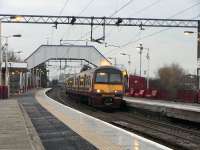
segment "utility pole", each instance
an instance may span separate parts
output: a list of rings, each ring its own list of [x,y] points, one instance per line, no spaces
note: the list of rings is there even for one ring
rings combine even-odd
[[[142,67],[142,55],[143,49],[144,49],[142,44],[140,43],[139,47],[136,48],[139,48],[140,60],[140,75],[141,77]]]
[[[128,68],[129,71],[129,75],[131,71],[131,55],[126,53],[121,53],[119,54],[126,56],[124,55],[128,56],[128,66],[129,70]]]
[[[149,79],[150,65],[150,59],[149,48],[147,48],[147,53],[146,57],[148,62],[147,75],[147,89],[149,89]]]
[[[129,69],[129,73],[131,73],[131,55],[128,55],[128,60],[129,58],[128,63]]]
[[[16,19],[16,16],[2,16],[4,17],[0,18],[0,85],[2,85],[2,64],[3,60],[2,51],[2,20],[5,19],[10,19],[12,21],[14,19]]]
[[[9,86],[8,82],[9,78],[8,63],[7,65],[8,61],[8,38],[10,37],[4,37],[6,38],[5,49],[5,85],[8,86]],[[8,87],[8,89],[9,89],[9,88]]]

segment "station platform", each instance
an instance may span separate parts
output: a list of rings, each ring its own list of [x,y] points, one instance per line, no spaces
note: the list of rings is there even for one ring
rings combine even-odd
[[[0,149],[9,150],[44,150],[44,148],[42,144],[41,143],[40,139],[31,122],[30,119],[26,113],[15,98],[11,100],[0,100]]]
[[[200,123],[200,104],[190,103],[175,102],[171,101],[161,100],[152,100],[143,98],[127,97],[122,98],[126,101],[127,106],[142,109],[149,110],[149,111],[161,113],[161,114],[166,116],[169,117],[186,120],[194,122]]]
[[[134,150],[138,149],[143,150],[171,150],[171,149],[167,147],[150,140],[147,139],[135,134],[122,129],[110,124],[98,119],[83,113],[79,111],[62,104],[52,99],[46,95],[46,92],[50,89],[45,89],[47,90],[41,90],[37,92],[35,97],[42,107],[43,107],[47,110],[66,125],[86,140],[94,145],[97,149],[114,150]]]
[[[172,150],[167,147],[147,139],[114,126],[98,119],[85,114],[62,104],[50,98],[45,94],[48,89],[41,89],[41,90],[29,92],[12,100],[0,100],[0,149],[13,150],[56,150],[54,149],[63,150],[77,150],[81,149],[88,150],[104,149],[123,150],[127,149],[154,150]]]
[[[31,120],[45,149],[46,150],[77,150],[81,149],[86,150],[96,150],[96,147],[92,144],[87,141],[78,134],[72,130],[69,126],[63,123],[57,118],[47,110],[43,107],[40,104],[36,98],[35,99],[35,94],[37,95],[38,91],[36,89],[35,91],[31,91],[17,98],[19,102],[27,113]]]

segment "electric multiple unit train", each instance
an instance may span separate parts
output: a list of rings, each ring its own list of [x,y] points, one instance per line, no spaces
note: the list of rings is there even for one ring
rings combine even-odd
[[[103,66],[93,69],[87,70],[71,76],[67,78],[65,82],[66,88],[66,93],[71,96],[76,96],[80,97],[80,101],[82,99],[87,99],[88,104],[95,107],[104,107],[108,106],[111,108],[118,108],[120,107],[122,103],[122,99],[124,92],[124,85],[123,72],[117,68],[112,66]]]

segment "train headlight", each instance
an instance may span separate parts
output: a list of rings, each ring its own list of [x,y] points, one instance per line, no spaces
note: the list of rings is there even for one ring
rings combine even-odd
[[[116,94],[121,92],[122,91],[114,90],[115,95]]]
[[[101,93],[101,90],[99,89],[96,90],[97,93]]]
[[[116,90],[114,91],[115,95],[116,96],[117,96],[121,97],[122,93],[122,91],[118,91]]]

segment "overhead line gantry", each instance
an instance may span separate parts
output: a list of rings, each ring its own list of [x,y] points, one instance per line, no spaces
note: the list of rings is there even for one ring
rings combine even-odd
[[[4,14],[0,14],[0,18],[3,24],[4,23],[21,23],[42,24],[54,24],[56,25],[61,24],[82,25],[97,25],[103,26],[101,25],[112,26],[130,26],[157,27],[174,27],[193,28],[197,28],[198,26],[199,20],[194,20],[174,19],[165,19],[145,18],[129,18],[109,17],[97,17],[91,16],[93,17],[73,16],[56,16],[36,15],[16,15]],[[11,19],[13,18],[21,18],[19,19]]]
[[[199,65],[197,69],[197,74],[199,77],[200,69],[200,20],[177,19],[165,19],[145,18],[130,18],[110,17],[98,17],[90,16],[92,17],[76,16],[57,16],[37,15],[26,15],[0,14],[0,19],[2,23],[21,23],[42,24],[54,24],[57,29],[57,25],[61,24],[82,25],[86,25],[91,26],[91,41],[96,41],[94,42],[102,43],[102,40],[105,40],[105,26],[137,26],[141,28],[142,30],[142,27],[152,27],[183,28],[193,28],[197,29],[197,33],[198,37],[197,42],[198,42],[197,57],[197,62]],[[103,37],[97,39],[93,39],[93,26],[103,26]],[[200,85],[199,82],[198,85]]]

